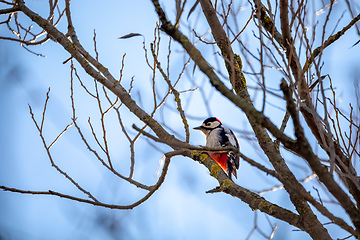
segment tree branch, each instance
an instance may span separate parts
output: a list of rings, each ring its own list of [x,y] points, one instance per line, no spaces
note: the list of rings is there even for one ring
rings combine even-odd
[[[138,106],[125,89],[110,73],[101,63],[97,61],[87,52],[78,44],[73,43],[68,40],[66,36],[59,31],[51,24],[40,16],[26,7],[23,0],[18,0],[16,1],[19,6],[21,11],[51,35],[58,43],[64,47],[64,49],[70,53],[74,59],[76,59],[88,74],[106,87],[116,95],[132,113],[151,128],[156,134],[160,138],[166,139],[168,144],[173,147],[175,143],[182,142],[171,135],[154,119]],[[79,45],[79,47],[75,46]]]
[[[299,88],[299,93],[301,101],[304,101],[300,105],[300,110],[305,119],[306,122],[310,129],[322,148],[326,151],[329,156],[331,155],[331,152],[326,149],[327,143],[332,140],[334,145],[336,154],[342,162],[336,161],[336,163],[339,167],[343,173],[347,174],[349,171],[355,178],[357,175],[356,171],[353,167],[349,158],[342,152],[341,148],[337,142],[332,139],[325,139],[325,142],[322,136],[328,136],[324,127],[318,124],[317,114],[312,103],[307,84],[305,80],[304,73],[300,67],[299,60],[292,42],[287,42],[292,44],[288,48],[286,54],[291,67],[292,72],[298,84]],[[349,187],[350,192],[357,202],[357,206],[360,207],[360,191],[356,187],[352,180],[347,178],[346,182]],[[355,18],[353,21],[344,28],[343,27],[344,32],[349,28],[351,24],[356,24],[354,23],[360,19]],[[286,3],[283,2],[282,9],[284,15],[289,11],[285,7]],[[264,26],[273,25],[268,23],[272,20],[264,14],[264,19],[267,19],[268,24]],[[268,32],[273,33],[272,29],[268,27],[266,29]],[[286,20],[283,20],[282,24],[286,29]],[[274,38],[281,44],[283,42],[279,42],[281,38],[277,37],[279,38]],[[339,37],[342,35],[340,32],[335,35]],[[344,164],[348,169],[348,170],[344,168]],[[255,4],[258,0],[254,0]],[[327,42],[330,43],[331,41]]]
[[[209,170],[211,175],[218,180],[220,186],[214,191],[210,190],[209,194],[210,193],[215,192],[224,192],[238,198],[249,205],[252,210],[259,210],[269,215],[284,221],[304,231],[305,231],[306,227],[298,215],[290,211],[268,201],[266,199],[251,191],[238,185],[230,180],[224,171],[220,168],[218,164],[212,160],[213,159],[206,154],[201,154],[201,152],[195,151],[190,152],[186,152],[186,155],[195,159],[199,159],[201,163],[205,165]]]
[[[335,181],[332,176],[324,165],[322,165],[320,161],[317,157],[313,152],[311,147],[307,139],[304,134],[304,131],[300,123],[298,110],[296,110],[296,106],[292,99],[291,92],[285,80],[283,80],[280,87],[284,94],[284,97],[287,102],[287,108],[293,120],[294,130],[295,128],[295,134],[297,138],[297,144],[295,145],[288,146],[284,144],[285,147],[288,147],[292,150],[296,152],[301,156],[308,162],[312,169],[318,176],[320,180],[327,188],[332,195],[336,198],[347,213],[350,217],[355,226],[357,232],[360,228],[360,221],[359,212],[352,201],[349,197],[343,190]],[[358,236],[360,237],[360,233],[358,231]]]
[[[155,185],[151,186],[148,193],[142,198],[133,204],[127,205],[108,204],[96,200],[92,200],[80,198],[65,194],[51,190],[45,191],[35,191],[23,190],[15,188],[12,188],[4,186],[0,186],[1,190],[15,192],[24,194],[43,195],[53,195],[72,200],[85,203],[91,204],[96,206],[100,206],[112,209],[122,209],[120,210],[132,209],[143,203],[153,195],[161,186],[165,179],[170,162],[170,159],[175,156],[184,154],[182,153],[184,152],[180,150],[171,152],[165,154],[165,160],[161,175]]]
[[[19,6],[13,6],[15,7],[4,9],[0,9],[0,15],[12,13],[14,13],[20,10]]]
[[[311,65],[314,61],[317,56],[327,47],[336,41],[342,36],[344,35],[347,30],[348,30],[357,23],[360,19],[360,14],[358,15],[350,21],[350,23],[344,27],[339,31],[336,34],[329,36],[327,40],[320,46],[315,49],[307,59],[304,65],[302,70],[304,74],[309,69]]]
[[[211,83],[218,91],[243,110],[249,119],[249,121],[253,128],[261,146],[276,170],[289,177],[288,181],[283,183],[286,188],[289,183],[297,184],[297,187],[303,188],[301,184],[299,184],[294,176],[288,168],[285,163],[279,152],[263,127],[267,128],[276,138],[281,138],[289,144],[293,144],[293,141],[284,134],[267,118],[260,112],[255,109],[251,103],[250,98],[246,99],[238,97],[224,85],[204,59],[201,54],[190,42],[186,36],[185,36],[168,21],[162,9],[157,0],[152,0],[156,11],[162,24],[161,28],[170,36],[175,40],[180,43],[200,69],[205,75],[207,75]],[[288,187],[289,192],[291,192],[290,197],[299,212],[303,217],[308,219],[309,223],[307,231],[310,235],[318,237],[321,236],[327,239],[331,239],[327,232],[327,231],[317,219],[306,202]],[[212,10],[206,18],[211,18],[209,24],[218,21],[216,14],[215,17]],[[208,0],[203,0],[202,4],[207,7],[203,10],[205,15],[209,7],[212,7]],[[222,45],[224,53],[232,49]],[[213,35],[225,33],[223,31],[215,32],[217,31],[212,30]],[[224,39],[225,37],[213,37],[216,39]],[[229,75],[231,76],[230,69],[228,68]]]

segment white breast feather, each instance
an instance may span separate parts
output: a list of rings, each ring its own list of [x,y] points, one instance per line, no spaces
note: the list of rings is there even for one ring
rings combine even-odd
[[[220,142],[217,140],[220,139],[216,136],[219,134],[220,129],[218,128],[213,130],[207,135],[206,140],[206,146],[212,148],[218,148],[222,147]]]

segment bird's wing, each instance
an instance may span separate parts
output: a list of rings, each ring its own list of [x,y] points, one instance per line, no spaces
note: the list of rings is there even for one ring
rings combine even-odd
[[[239,149],[239,145],[237,140],[231,129],[224,127],[225,134],[229,140],[229,141],[231,144],[233,146],[238,149]]]
[[[230,144],[236,148],[239,149],[239,146],[238,141],[233,133],[231,129],[224,127],[225,134],[229,140]],[[228,154],[230,161],[234,164],[236,169],[240,168],[239,167],[239,157],[233,153],[231,152],[228,153]]]

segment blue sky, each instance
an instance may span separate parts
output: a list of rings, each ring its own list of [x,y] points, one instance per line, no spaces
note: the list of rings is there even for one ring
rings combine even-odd
[[[126,211],[111,210],[50,196],[34,196],[0,191],[0,238],[9,239],[223,239],[245,239],[254,225],[255,214],[241,201],[221,193],[213,194],[204,193],[217,185],[216,180],[209,176],[208,169],[188,158],[177,157],[172,160],[165,183],[149,200],[135,209]],[[51,166],[38,133],[30,117],[28,104],[32,106],[36,119],[40,121],[47,90],[51,88],[50,97],[45,123],[45,136],[50,143],[71,121],[72,115],[70,97],[70,63],[62,64],[69,56],[60,46],[52,42],[31,49],[46,56],[46,58],[38,57],[28,52],[15,43],[0,41],[0,52],[3,57],[1,70],[0,107],[2,114],[0,132],[0,150],[2,157],[0,164],[0,185],[32,190],[53,190],[84,197]],[[92,53],[94,28],[97,35],[97,48],[100,54],[100,60],[115,77],[119,76],[122,57],[126,52],[123,86],[129,89],[131,78],[135,76],[133,98],[138,99],[141,94],[143,107],[149,111],[152,107],[152,94],[141,89],[150,86],[151,73],[145,62],[141,36],[121,41],[118,37],[131,33],[141,33],[145,38],[147,49],[153,38],[153,33],[157,18],[150,1],[137,0],[130,3],[126,1],[108,1],[104,4],[97,1],[88,1],[84,4],[78,1],[72,1],[73,21],[82,45]],[[130,204],[143,196],[144,192],[121,181],[107,172],[83,145],[75,128],[71,128],[51,150],[56,162],[79,182],[102,200],[109,203]],[[336,86],[342,99],[340,106],[348,110],[348,102],[353,101],[352,81],[355,69],[359,66],[357,61],[360,46],[350,48],[360,37],[351,29],[339,42],[328,48],[323,58],[329,58],[323,70],[339,82]],[[238,129],[249,130],[243,114],[213,91],[201,73],[197,72],[179,84],[179,90],[186,90],[202,84],[211,104],[211,114],[220,118],[225,125]],[[146,138],[141,138],[137,145],[135,179],[152,185],[157,181],[156,171],[163,153],[170,148],[159,145],[160,151],[153,149]],[[121,135],[115,114],[111,114],[107,122],[110,146],[114,162],[121,173],[128,174],[129,164],[128,144]],[[237,183],[252,190],[262,190],[277,184],[274,179],[270,179],[243,161],[238,176]],[[86,130],[88,117],[95,120],[98,113],[95,101],[85,94],[77,82],[75,88],[79,125]],[[209,115],[198,91],[182,94],[187,113],[198,118],[189,118],[190,128],[198,125]],[[296,229],[270,217],[271,223],[279,226],[274,239],[309,239],[308,234],[292,230]],[[164,110],[165,117],[160,113],[155,116],[184,137],[180,119],[174,112]],[[171,76],[176,78],[184,61],[179,45],[172,43]],[[239,142],[245,154],[268,166],[261,152],[254,150],[252,143],[240,137]],[[274,193],[266,193],[264,197],[292,210],[287,194],[283,189]],[[306,166],[305,162],[292,156],[287,160],[298,178],[304,178],[309,172],[297,170],[296,164]],[[263,231],[269,235],[271,228],[265,216],[259,212],[256,220]],[[130,133],[136,133],[131,128],[132,123],[143,126],[124,109],[125,123]],[[205,138],[198,132],[191,132],[191,143],[195,145],[204,144]],[[27,1],[30,7],[45,12],[47,1]],[[161,60],[165,60],[168,38],[162,33]],[[281,117],[270,105],[265,112],[277,123]],[[206,57],[213,58],[213,53],[206,45],[198,44]],[[91,89],[93,80],[78,69],[83,79]],[[170,19],[174,19],[173,5],[165,5]],[[340,16],[344,7],[338,3],[339,10],[334,11],[334,16]],[[159,89],[166,86],[164,81],[157,75]],[[337,237],[346,237],[342,233],[336,234],[337,228],[328,228]],[[243,22],[249,17],[249,6],[243,2],[246,7]],[[272,80],[281,83],[275,70],[267,70],[274,73]],[[174,106],[171,95],[165,109]],[[345,16],[339,26],[349,23],[349,17]],[[59,25],[59,29],[66,29],[65,18]],[[310,190],[315,182],[310,182],[305,184]],[[252,239],[259,239],[261,234],[255,233]],[[252,78],[248,75],[248,83],[254,85]],[[335,213],[344,216],[335,207]],[[257,106],[261,107],[261,101],[256,101]],[[196,17],[192,16],[189,21],[195,21]],[[253,41],[249,32],[248,41]],[[249,31],[255,26],[252,22]],[[182,29],[187,35],[188,29]],[[194,65],[190,65],[190,74]],[[91,132],[87,130],[88,137]]]

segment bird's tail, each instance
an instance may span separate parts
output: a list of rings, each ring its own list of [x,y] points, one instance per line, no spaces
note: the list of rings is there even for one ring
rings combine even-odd
[[[237,180],[237,173],[235,164],[230,160],[227,163],[227,172],[230,180],[232,180],[231,175],[233,175]]]

